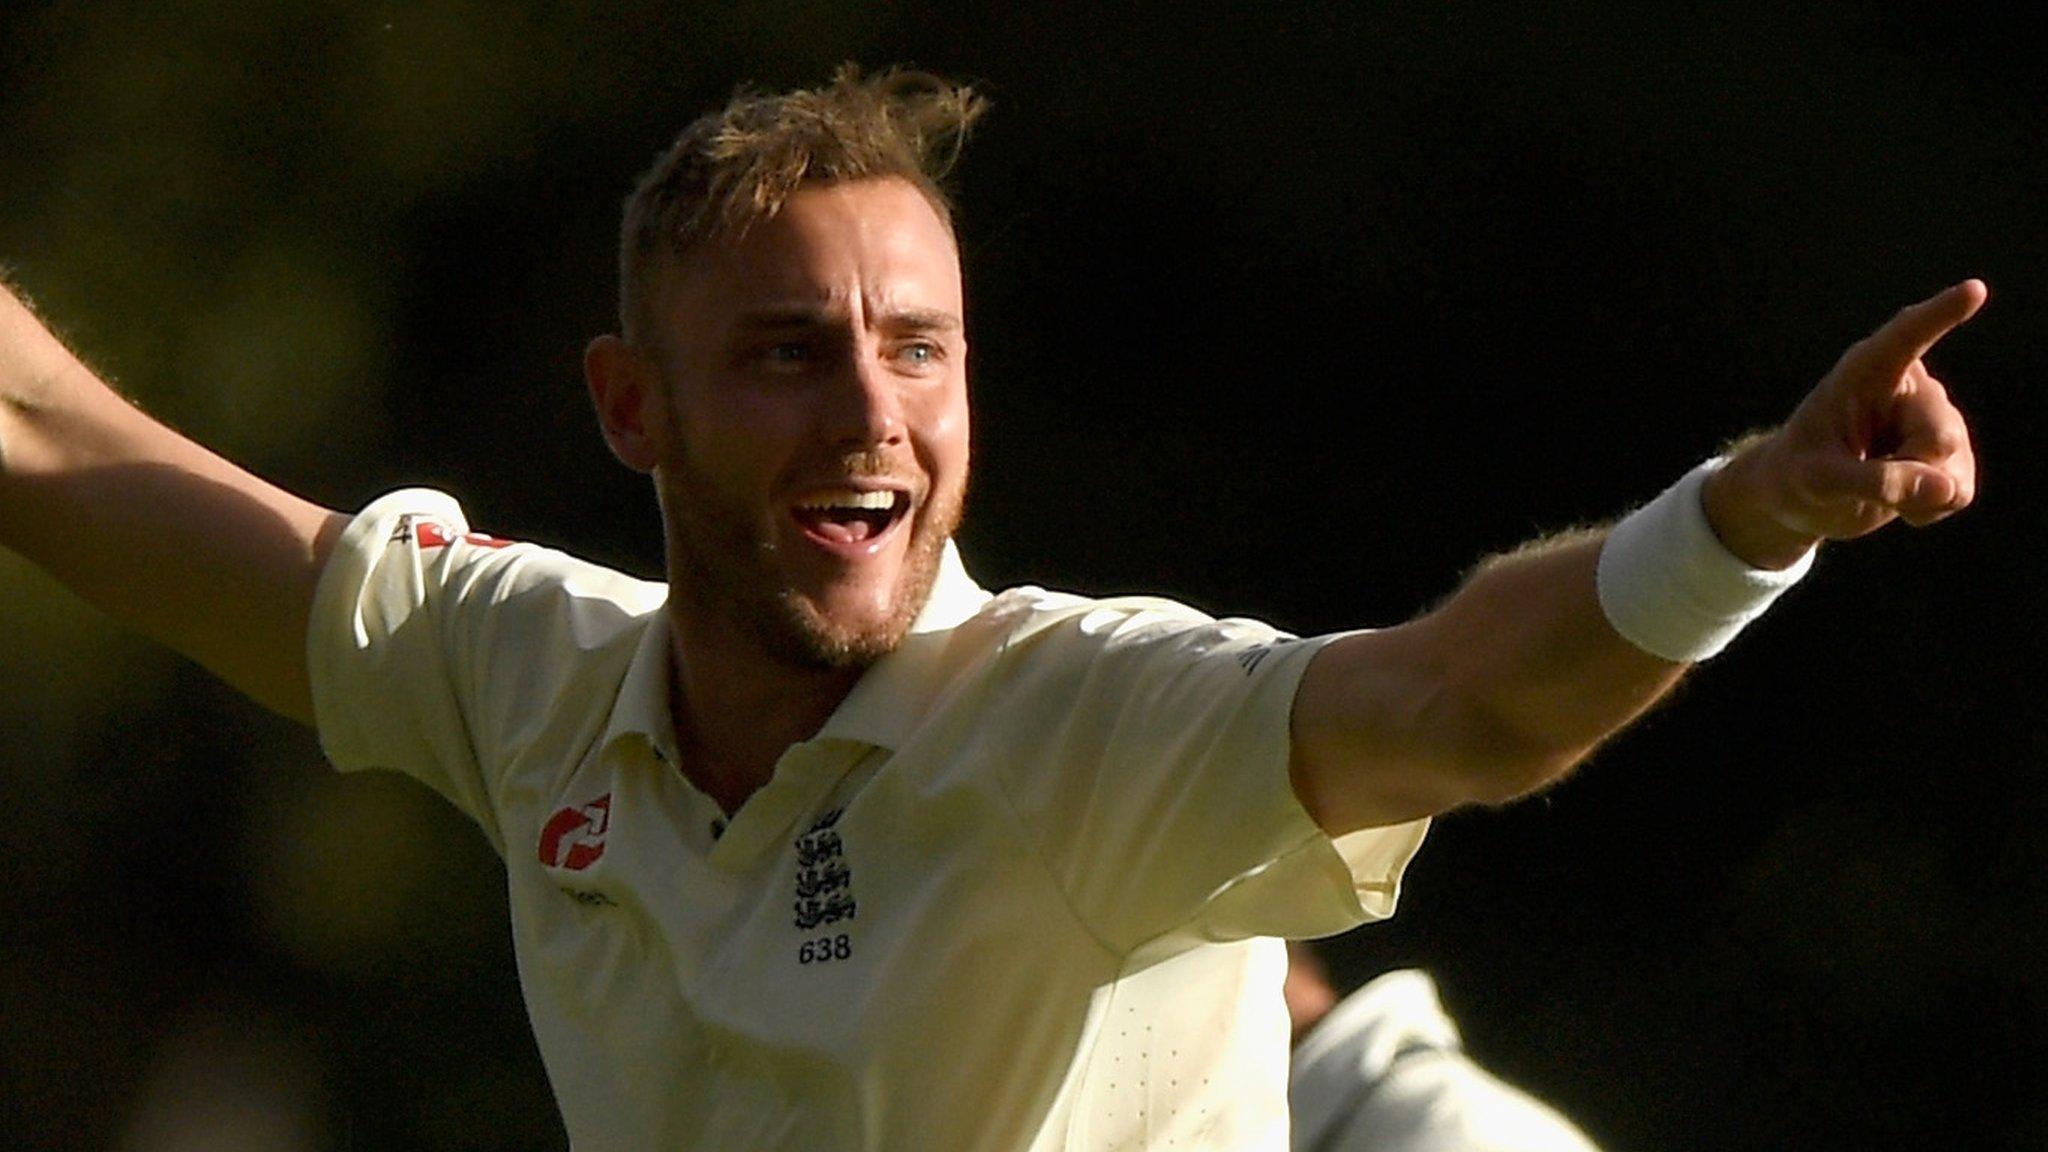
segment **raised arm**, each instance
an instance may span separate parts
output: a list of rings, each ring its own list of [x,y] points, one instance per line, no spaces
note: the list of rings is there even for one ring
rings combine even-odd
[[[320,568],[346,518],[275,487],[154,421],[103,383],[51,334],[5,285],[0,283],[0,543],[30,559],[89,602],[142,633],[194,659],[261,703],[287,716],[310,722],[312,712],[305,662],[308,611]]]
[[[1294,787],[1312,816],[1332,834],[1438,813],[1464,804],[1503,802],[1553,782],[1666,693],[1687,669],[1692,636],[1704,627],[1689,591],[1660,584],[1667,570],[1674,581],[1691,558],[1644,553],[1673,539],[1645,512],[1627,529],[1576,532],[1485,563],[1445,605],[1400,627],[1343,638],[1320,652],[1303,675],[1292,715]],[[1700,484],[1673,490],[1703,513],[1714,560],[1733,569],[1751,566],[1761,587],[1771,584],[1765,573],[1799,564],[1821,540],[1859,537],[1897,519],[1924,526],[1964,508],[1974,496],[1975,463],[1965,422],[1920,358],[1982,305],[1986,288],[1973,279],[1911,306],[1848,351],[1782,427],[1747,440]]]

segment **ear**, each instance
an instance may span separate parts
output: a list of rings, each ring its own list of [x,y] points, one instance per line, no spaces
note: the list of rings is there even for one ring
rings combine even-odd
[[[586,382],[605,440],[616,457],[629,468],[642,473],[650,473],[660,461],[659,439],[667,425],[664,407],[666,400],[659,374],[645,352],[616,335],[606,334],[593,339],[585,350],[584,365]]]

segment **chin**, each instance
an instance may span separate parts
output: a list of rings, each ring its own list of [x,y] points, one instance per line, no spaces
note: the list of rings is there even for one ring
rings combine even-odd
[[[792,591],[780,596],[781,618],[774,629],[776,636],[764,637],[771,652],[788,664],[819,671],[850,671],[864,669],[899,647],[916,616],[923,597],[904,603],[909,598],[900,596],[896,604],[880,614],[864,613],[863,618],[847,619],[846,614],[827,614],[814,602]]]
[[[822,671],[862,670],[898,648],[929,598],[935,585],[944,536],[934,546],[927,538],[916,541],[907,560],[886,588],[834,588],[815,598],[787,588],[778,597],[780,639],[770,639],[769,650],[789,664]]]

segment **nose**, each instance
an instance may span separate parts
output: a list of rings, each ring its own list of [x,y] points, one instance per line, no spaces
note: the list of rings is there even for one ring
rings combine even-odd
[[[836,447],[864,450],[898,443],[905,437],[904,409],[901,383],[882,361],[879,350],[862,341],[850,350],[849,359],[832,383],[824,417],[826,438]]]

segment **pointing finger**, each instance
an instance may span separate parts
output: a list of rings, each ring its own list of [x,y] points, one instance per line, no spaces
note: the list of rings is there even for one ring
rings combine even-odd
[[[1970,278],[1920,302],[1907,306],[1881,327],[1864,344],[1877,361],[1870,366],[1884,371],[1903,372],[1949,332],[1973,316],[1988,298],[1988,289],[1982,281]]]

